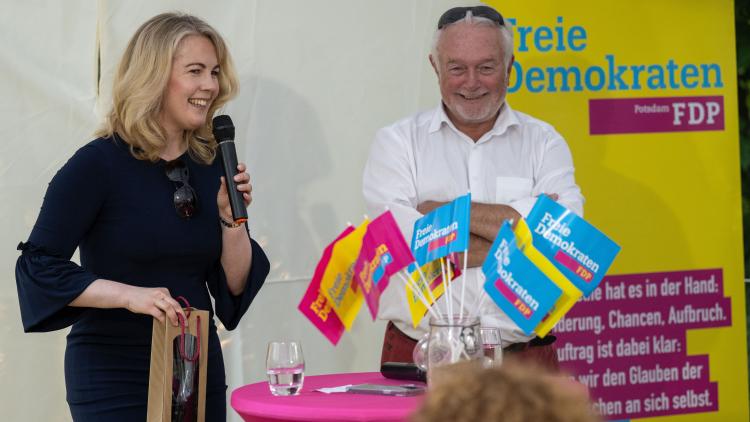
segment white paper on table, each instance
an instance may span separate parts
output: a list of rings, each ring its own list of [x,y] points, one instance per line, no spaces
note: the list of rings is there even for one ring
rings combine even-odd
[[[353,385],[352,384],[341,386],[336,387],[332,387],[320,388],[313,391],[319,391],[327,394],[334,393],[345,393],[349,390],[348,389]]]

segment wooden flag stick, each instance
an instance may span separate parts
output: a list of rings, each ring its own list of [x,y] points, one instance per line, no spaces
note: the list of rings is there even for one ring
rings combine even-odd
[[[467,283],[467,277],[466,273],[467,267],[467,263],[468,249],[464,250],[463,265],[463,271],[462,273],[463,277],[461,289],[460,304],[460,314],[463,315],[464,309],[465,291],[465,287]]]
[[[476,312],[475,316],[480,316],[481,311],[481,307],[483,304],[488,295],[486,293],[484,290],[485,289],[482,289],[482,293],[480,294],[480,298],[475,312]]]
[[[427,291],[432,303],[436,303],[436,299],[432,293],[432,289],[429,287],[430,285],[427,279],[424,275],[421,268],[418,263],[416,264],[418,273],[419,274],[421,279],[428,287]]]
[[[404,277],[404,270],[402,270],[397,273],[400,279],[401,279],[405,286],[409,286],[416,296],[422,303],[430,314],[438,320],[438,315],[432,309],[426,298],[422,293],[420,288],[416,284],[410,277]],[[427,285],[427,290],[430,291],[429,285]]]
[[[412,279],[410,274],[403,269],[397,273],[405,284],[409,286],[415,293],[422,302],[424,304],[429,307],[429,301],[424,294],[422,289],[420,289],[416,281]]]
[[[452,302],[452,295],[450,289],[450,282],[447,277],[445,266],[444,258],[440,258],[442,280],[444,287],[444,292],[446,304],[446,312],[449,317],[453,315]]]
[[[446,259],[446,270],[448,283],[450,284],[454,278],[454,274],[452,268],[451,260],[450,259]],[[451,284],[451,314],[455,310],[454,307],[452,299],[453,299],[453,289],[452,291],[453,286]],[[463,313],[459,313],[460,316]]]

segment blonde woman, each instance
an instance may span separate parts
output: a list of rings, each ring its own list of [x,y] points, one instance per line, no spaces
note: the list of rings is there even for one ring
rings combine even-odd
[[[189,15],[169,13],[153,17],[137,30],[123,54],[114,82],[113,107],[96,139],[78,150],[50,182],[38,219],[27,242],[18,246],[22,253],[15,267],[24,331],[52,331],[73,325],[68,337],[65,358],[67,400],[74,420],[138,421],[146,417],[152,317],[176,325],[182,306],[174,298],[184,296],[195,308],[212,310],[227,329],[234,329],[261,287],[269,270],[268,260],[259,245],[251,239],[245,226],[234,223],[210,125],[214,112],[236,94],[238,85],[230,55],[220,34],[203,21]],[[206,420],[219,421],[226,419],[226,390],[223,358],[213,318],[209,324]],[[242,162],[234,179],[248,206],[251,201],[251,184]],[[76,248],[80,249],[81,266],[69,261]]]

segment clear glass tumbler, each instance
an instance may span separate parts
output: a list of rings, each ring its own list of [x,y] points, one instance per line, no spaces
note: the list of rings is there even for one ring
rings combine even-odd
[[[483,353],[479,318],[465,315],[441,315],[437,318],[430,318],[430,330],[416,346],[413,355],[415,364],[422,369],[427,371],[428,384],[432,384],[435,377],[435,371],[438,367],[464,360],[482,359]]]
[[[268,377],[269,387],[272,394],[278,396],[290,396],[299,394],[303,385],[305,364],[301,346],[298,341],[273,341],[268,344],[266,367]]]
[[[499,329],[495,327],[481,327],[480,332],[483,344],[484,356],[490,365],[500,365],[502,362],[502,341]]]

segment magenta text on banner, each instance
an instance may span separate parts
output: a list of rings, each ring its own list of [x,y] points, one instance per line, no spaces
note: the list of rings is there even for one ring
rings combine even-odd
[[[557,353],[563,369],[575,375],[577,380],[589,387],[595,406],[607,419],[615,420],[718,411],[718,384],[711,381],[708,355],[687,355],[686,330],[724,327],[731,326],[731,299],[723,296],[723,272],[719,269],[698,270],[607,276],[590,297],[581,300],[555,327]]]
[[[591,135],[666,132],[701,131],[717,131],[724,130],[724,105],[723,96],[693,96],[685,97],[626,98],[622,99],[589,99],[589,122]]]

